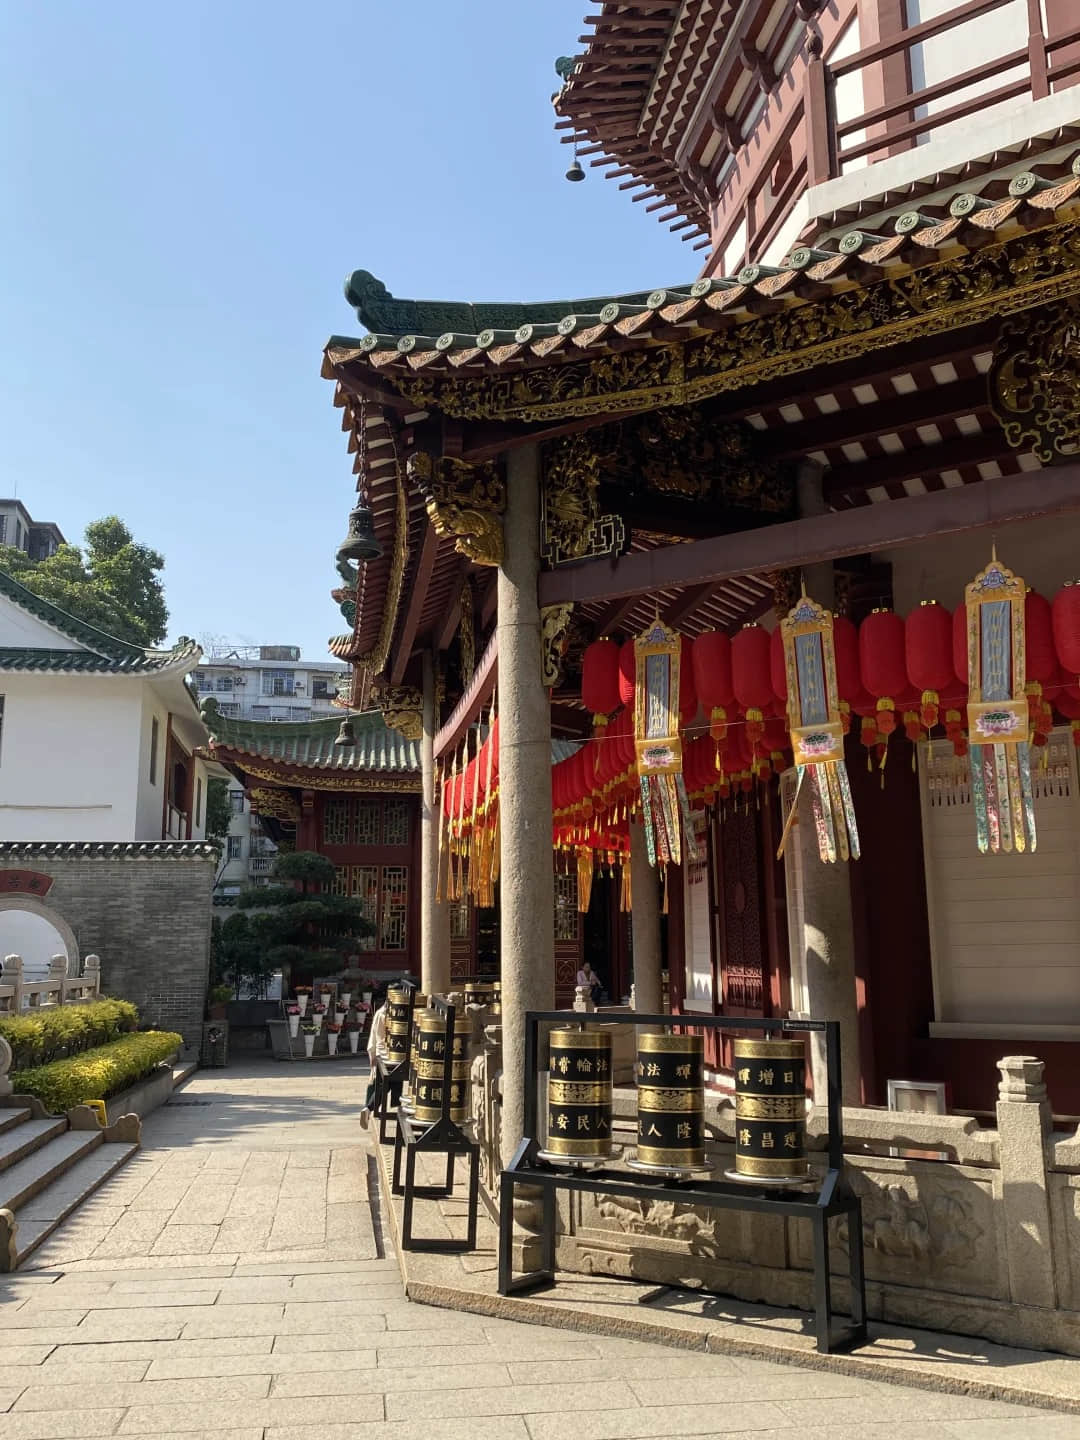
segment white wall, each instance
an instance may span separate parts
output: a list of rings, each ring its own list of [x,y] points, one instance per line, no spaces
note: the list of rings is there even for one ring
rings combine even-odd
[[[85,648],[37,618],[18,607],[4,597],[0,597],[0,646],[12,648],[26,648],[59,650],[67,652],[81,650]]]
[[[942,82],[992,60],[1025,48],[1027,43],[1026,0],[1013,0],[999,9],[977,17],[911,48],[911,84],[913,93]],[[1023,64],[916,109],[917,117],[932,115],[1000,87],[1025,74],[1027,66]],[[1021,106],[1026,102],[1022,98],[1002,102],[940,127],[920,137],[921,144],[948,134],[982,127],[989,116]],[[906,10],[909,27],[938,18],[959,7],[960,0],[907,0]]]
[[[3,729],[0,738],[0,840],[128,840],[160,838],[160,810],[154,834],[137,834],[135,754],[138,750],[142,686],[128,678],[7,673],[0,677],[0,692],[4,697]]]

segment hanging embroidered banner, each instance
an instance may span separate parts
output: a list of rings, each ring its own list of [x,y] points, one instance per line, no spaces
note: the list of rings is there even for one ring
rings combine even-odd
[[[787,714],[797,776],[796,794],[778,853],[782,854],[804,780],[809,782],[820,859],[829,862],[860,857],[859,838],[844,754],[844,734],[839,699],[831,612],[816,604],[805,593],[781,623],[787,690]]]
[[[635,638],[635,745],[647,849],[651,865],[682,864],[685,850],[687,859],[697,859],[697,845],[690,819],[690,808],[682,773],[682,744],[679,733],[679,704],[683,638],[657,619],[649,629]]]
[[[1030,761],[1026,684],[1025,582],[999,563],[994,551],[990,564],[966,588],[969,756],[978,848],[982,852],[1036,850],[1036,834]]]

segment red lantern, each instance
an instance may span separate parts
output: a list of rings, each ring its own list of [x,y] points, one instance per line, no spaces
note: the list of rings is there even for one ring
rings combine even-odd
[[[1059,668],[1054,640],[1052,607],[1046,598],[1034,591],[1028,591],[1025,600],[1025,629],[1026,691],[1034,744],[1045,745],[1053,722],[1052,708],[1046,696],[1046,689],[1059,681]]]
[[[969,686],[968,671],[967,607],[962,603],[952,614],[952,634],[953,666],[955,674],[963,689],[966,701]]]
[[[755,745],[763,736],[765,712],[773,698],[770,664],[770,641],[768,633],[759,625],[751,624],[743,627],[732,639],[732,668],[735,696],[747,718],[747,735],[751,745]]]
[[[927,731],[938,724],[942,693],[949,688],[954,678],[952,631],[952,616],[935,601],[922,602],[907,618],[904,628],[907,679],[920,695],[919,719]],[[918,739],[918,732],[908,738]]]
[[[632,706],[635,699],[636,675],[636,664],[635,641],[631,638],[623,643],[619,650],[619,698],[623,705]]]
[[[787,698],[787,679],[782,630],[778,624],[770,634],[770,683],[773,694],[777,702],[777,712],[783,714]]]
[[[864,698],[859,664],[858,629],[847,616],[836,616],[833,623],[833,642],[837,681],[837,689],[842,721],[845,735],[850,731],[852,709]]]
[[[692,643],[691,660],[697,694],[705,710],[709,712],[710,733],[717,746],[722,746],[726,740],[728,723],[735,705],[735,697],[732,678],[731,639],[723,631],[708,631],[697,637]]]
[[[896,727],[895,707],[908,687],[905,656],[905,627],[902,618],[887,609],[877,609],[864,619],[859,630],[860,667],[863,687],[875,703],[878,732],[887,738]]]
[[[582,669],[582,700],[593,716],[594,729],[601,733],[620,703],[619,647],[612,639],[602,638],[588,645],[584,653]]]
[[[1052,608],[1052,627],[1057,658],[1066,677],[1071,681],[1080,676],[1080,582],[1069,582],[1056,594]]]

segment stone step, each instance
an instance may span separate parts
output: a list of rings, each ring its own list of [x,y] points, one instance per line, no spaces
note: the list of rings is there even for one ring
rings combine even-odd
[[[0,1173],[0,1207],[15,1211],[29,1202],[47,1186],[59,1178],[82,1158],[103,1144],[103,1132],[99,1129],[94,1131],[67,1131],[49,1140],[44,1146]]]
[[[0,1133],[7,1132],[28,1120],[32,1118],[32,1111],[28,1108],[12,1106],[13,1107],[0,1107]]]
[[[48,1117],[44,1119],[28,1119],[12,1129],[0,1132],[0,1173],[4,1172],[47,1144],[56,1137],[67,1132],[67,1120],[63,1117]],[[24,1115],[29,1116],[30,1111],[23,1111]]]
[[[105,1183],[139,1148],[138,1144],[104,1143],[80,1159],[21,1208],[16,1217],[16,1266],[22,1263],[64,1220]]]

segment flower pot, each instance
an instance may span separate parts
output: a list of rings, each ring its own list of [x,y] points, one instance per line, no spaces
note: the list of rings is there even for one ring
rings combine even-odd
[[[299,1032],[300,1014],[288,1015],[289,1033],[291,1038],[296,1038]]]
[[[335,1013],[335,1023],[342,1027],[345,1024],[346,1018],[346,1011],[338,1009]]]
[[[305,1055],[308,1059],[312,1057],[316,1036],[314,1033],[305,1033],[304,1038],[304,1043]]]
[[[331,1031],[327,1033],[328,1052],[331,1056],[335,1055],[337,1051],[339,1036],[337,1032]]]
[[[319,1003],[323,1005],[324,1008],[328,1010],[332,1008],[334,1004],[334,997],[332,992],[326,991],[321,994]]]
[[[347,1032],[351,1054],[356,1055],[358,1052],[359,1042],[361,1038],[361,1032],[358,1030]]]
[[[372,997],[372,991],[370,989],[362,991],[362,998],[365,1004],[370,1004]]]
[[[339,1002],[341,1009],[346,1011],[348,1010],[352,994],[352,991],[344,991],[340,995]]]
[[[315,1033],[317,1034],[321,1032],[324,1015],[315,1012],[312,1017],[315,1028]]]
[[[299,1014],[302,1019],[306,1014],[309,997],[305,994],[301,993],[296,996],[296,1003],[298,1007]]]

